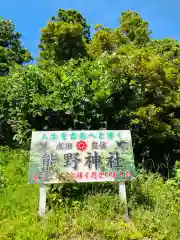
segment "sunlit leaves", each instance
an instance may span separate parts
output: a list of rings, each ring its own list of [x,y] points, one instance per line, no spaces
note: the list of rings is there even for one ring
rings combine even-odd
[[[9,67],[14,65],[15,63],[20,64],[22,64],[31,60],[32,58],[30,55],[29,51],[22,47],[20,40],[21,35],[20,33],[15,31],[15,27],[11,21],[0,18],[0,76],[4,76],[8,74],[9,71]]]
[[[81,57],[87,56],[86,44],[90,39],[89,27],[86,23],[85,19],[81,15],[81,14],[76,11],[72,10],[67,10],[67,11],[60,9],[58,13],[57,17],[53,17],[52,20],[48,23],[46,27],[42,28],[41,33],[41,40],[39,45],[40,51],[40,60],[52,60],[54,63],[61,64],[65,61],[72,59],[77,59]]]

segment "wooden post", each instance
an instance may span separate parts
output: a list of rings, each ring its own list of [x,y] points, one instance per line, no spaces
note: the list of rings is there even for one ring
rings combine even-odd
[[[124,201],[125,205],[125,211],[123,217],[125,221],[128,221],[129,219],[128,213],[127,202],[126,189],[125,182],[120,182],[119,185],[119,194],[121,201]]]
[[[41,217],[45,216],[46,208],[46,186],[47,185],[44,184],[40,185],[40,193],[39,208],[39,214]]]

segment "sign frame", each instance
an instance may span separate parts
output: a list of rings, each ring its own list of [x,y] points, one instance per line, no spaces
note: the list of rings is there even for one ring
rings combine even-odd
[[[119,153],[120,146],[123,142],[128,144],[128,148],[130,155],[128,164],[131,164],[133,172],[133,175],[130,175],[129,178],[119,179],[111,179],[110,181],[114,181],[119,182],[119,196],[121,200],[127,203],[126,194],[126,190],[125,181],[135,178],[136,174],[134,162],[134,158],[132,144],[131,134],[130,130],[83,130],[79,131],[42,131],[32,132],[31,150],[30,157],[30,165],[29,176],[31,176],[34,162],[33,161],[33,153],[36,152],[37,154],[37,150],[33,152],[34,147],[40,142],[36,139],[41,136],[41,142],[44,146],[50,143],[53,147],[56,142],[57,145],[56,133],[60,135],[57,136],[64,136],[64,144],[62,140],[60,147],[68,145],[72,147],[73,143],[72,139],[67,140],[63,134],[70,133],[75,136],[76,132],[82,139],[75,139],[76,147],[81,153],[85,151],[85,149],[78,148],[78,144],[79,144],[78,140],[83,142],[82,138],[85,133],[90,133],[95,136],[96,133],[98,133],[99,139],[93,140],[87,142],[84,141],[87,146],[91,145],[92,147],[93,142],[97,142],[99,147],[101,143],[105,144],[110,144],[107,149],[111,150],[110,153],[114,151],[114,148],[110,147],[112,146],[116,148],[116,153]],[[42,180],[37,183],[40,185],[40,193],[39,210],[39,214],[41,217],[45,216],[46,208],[46,184],[55,183],[61,183],[61,181],[53,182],[43,181]],[[103,158],[105,155],[107,159],[112,158],[114,162],[115,158],[112,153],[110,157],[106,155],[106,149],[100,149],[99,152],[96,148],[96,150],[100,156],[102,152],[104,153]],[[97,178],[89,182],[105,182],[110,180],[105,175],[105,180],[100,181],[96,181]],[[128,211],[126,206],[124,215],[124,219],[128,221]],[[62,151],[60,154],[60,156],[65,152],[64,156],[68,154],[72,154],[71,152],[69,153],[66,152],[67,149],[61,149]],[[109,139],[111,135],[115,135],[115,139]],[[126,157],[122,151],[121,151],[123,158],[128,157],[126,153]],[[76,182],[87,182],[89,181],[78,181],[75,179]],[[29,180],[29,184],[36,183],[34,182]],[[82,156],[87,159],[88,157],[81,154],[81,158]],[[48,137],[51,137],[50,142],[48,142]],[[90,157],[90,149],[88,153]],[[38,160],[40,155],[36,154],[39,156],[37,158]],[[106,136],[104,140],[103,136]],[[121,137],[125,135],[127,137]],[[117,141],[119,136],[119,142]],[[116,143],[116,146],[113,144]],[[115,163],[113,162],[111,165]],[[73,152],[74,154],[74,147]],[[91,160],[94,158],[92,157]],[[95,155],[94,157],[95,160]],[[64,158],[66,161],[65,157]],[[88,141],[88,137],[87,140]]]

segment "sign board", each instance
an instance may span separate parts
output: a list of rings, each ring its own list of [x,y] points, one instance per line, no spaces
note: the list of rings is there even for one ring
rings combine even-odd
[[[129,130],[116,131],[99,130],[95,131],[38,131],[32,132],[32,136],[30,156],[29,173],[29,184],[46,184],[68,182],[101,182],[112,181],[123,182],[131,179],[136,176],[131,138],[131,134]]]

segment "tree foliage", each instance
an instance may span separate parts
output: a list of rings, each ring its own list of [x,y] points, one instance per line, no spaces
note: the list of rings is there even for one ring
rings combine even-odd
[[[21,35],[20,33],[15,31],[15,28],[12,22],[8,20],[4,20],[3,18],[0,18],[0,76],[4,76],[8,74],[9,69],[10,65],[11,67],[14,63],[21,64],[28,62],[32,59],[28,50],[25,49],[21,44],[20,39]]]
[[[142,19],[138,13],[128,11],[121,14],[119,26],[115,29],[105,28],[101,25],[96,26],[96,32],[90,42],[86,31],[88,28],[85,20],[80,14],[73,10],[67,11],[59,10],[58,16],[52,19],[42,31],[40,47],[40,66],[17,66],[12,69],[8,76],[0,79],[2,86],[0,92],[1,100],[0,104],[1,116],[1,140],[2,144],[20,145],[28,148],[31,129],[41,130],[94,129],[132,129],[133,142],[136,164],[140,164],[153,171],[160,171],[167,177],[172,173],[175,162],[179,157],[178,153],[180,144],[180,79],[179,75],[180,63],[180,43],[172,39],[153,40],[149,37],[151,32],[148,28],[148,23]],[[44,59],[49,63],[44,65]]]
[[[57,17],[52,17],[51,21],[47,25],[46,27],[41,30],[42,34],[41,39],[39,46],[40,50],[40,60],[46,60],[46,61],[50,60],[56,63],[60,64],[64,61],[70,60],[71,58],[76,59],[82,57],[87,56],[86,43],[89,42],[90,38],[89,26],[88,26],[84,17],[78,12],[74,10],[70,10],[64,11],[66,10],[59,9]]]
[[[78,11],[74,10],[67,10],[59,9],[58,12],[57,17],[52,17],[52,20],[55,21],[59,21],[68,23],[73,24],[79,24],[83,27],[82,30],[82,34],[88,43],[90,42],[90,27],[87,23],[86,20]]]
[[[149,30],[149,27],[148,22],[144,21],[137,12],[128,11],[126,12],[122,12],[121,17],[120,15],[119,21],[120,25],[115,29],[106,28],[100,24],[96,25],[95,27],[95,31],[96,31],[92,39],[91,43],[88,47],[89,51],[89,55],[93,57],[97,57],[105,51],[109,53],[117,52],[116,51],[116,50],[125,44],[127,45],[129,44],[133,44],[137,46],[135,47],[140,47],[144,46],[148,43],[150,42],[150,38],[151,30]]]
[[[149,43],[151,31],[148,29],[149,25],[147,21],[145,21],[140,17],[139,13],[131,11],[126,11],[121,14],[120,21],[120,27],[125,36],[126,35],[130,42],[132,42],[137,45],[139,44],[141,45],[145,45],[148,41]]]

